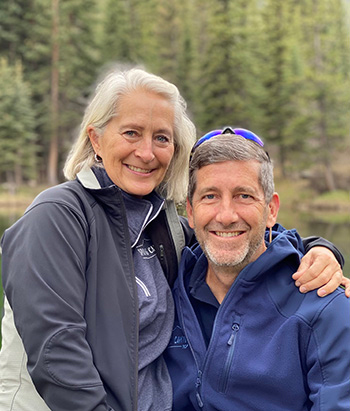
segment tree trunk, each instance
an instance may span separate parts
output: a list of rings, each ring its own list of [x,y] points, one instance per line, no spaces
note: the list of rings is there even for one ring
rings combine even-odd
[[[51,113],[52,117],[51,132],[50,146],[48,166],[48,182],[50,185],[54,185],[58,183],[58,128],[59,106],[59,66],[58,68],[59,59],[59,0],[52,0],[52,10],[53,14],[52,23],[52,57],[51,80]]]
[[[318,128],[320,133],[321,151],[321,159],[324,170],[325,183],[328,191],[332,191],[336,189],[335,179],[331,164],[332,152],[332,147],[330,143],[327,128],[327,106],[325,100],[325,93],[319,92],[319,95],[317,99],[317,103],[320,115],[318,124]],[[317,73],[324,73],[324,58],[321,45],[321,29],[318,23],[315,28],[314,41],[315,58],[314,62]],[[314,13],[317,17],[318,2],[314,0]],[[319,87],[320,87],[322,92],[323,85],[321,82]]]

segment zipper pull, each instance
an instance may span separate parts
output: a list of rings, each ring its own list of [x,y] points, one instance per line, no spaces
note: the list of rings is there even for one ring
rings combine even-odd
[[[204,405],[201,398],[200,394],[197,392],[196,395],[198,406],[201,408],[203,408]]]
[[[202,371],[200,370],[198,370],[196,382],[195,387],[196,385],[196,397],[198,405],[201,408],[203,408],[204,405],[199,392],[199,389],[201,385],[202,375]]]
[[[230,347],[233,344],[234,340],[235,337],[240,327],[239,328],[239,324],[235,323],[234,323],[231,328],[232,328],[232,332],[228,341],[227,343]]]
[[[164,259],[164,246],[165,245],[161,244],[159,246],[160,257],[159,255],[161,261],[165,260]]]

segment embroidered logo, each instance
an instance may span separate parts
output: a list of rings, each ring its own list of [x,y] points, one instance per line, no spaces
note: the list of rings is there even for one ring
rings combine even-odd
[[[176,326],[173,330],[171,338],[169,343],[168,348],[179,348],[186,349],[188,348],[188,344],[187,339],[183,332],[182,328],[180,326]]]
[[[136,246],[136,249],[140,255],[143,259],[150,259],[155,257],[156,256],[156,252],[155,248],[153,244],[151,244],[151,240],[147,239],[146,240],[144,239],[140,245]]]

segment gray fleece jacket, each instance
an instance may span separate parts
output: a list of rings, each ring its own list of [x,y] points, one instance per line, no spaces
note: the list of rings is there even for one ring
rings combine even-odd
[[[86,170],[78,176],[80,181],[72,181],[46,190],[37,197],[21,219],[5,232],[2,241],[3,284],[6,296],[14,314],[14,321],[28,357],[28,370],[37,390],[50,409],[56,411],[71,410],[78,411],[99,410],[137,410],[139,325],[139,308],[131,244],[123,196],[120,189],[115,186],[101,188],[92,170]],[[162,230],[167,225],[168,238],[164,240],[173,245],[170,249],[162,247],[162,260],[169,255],[171,260],[176,256],[175,243],[178,255],[185,243],[182,227],[173,204],[167,203],[152,224],[152,231],[162,215]],[[9,394],[12,405],[16,400],[16,393],[14,389]],[[33,410],[29,401],[28,408]],[[5,380],[3,387],[8,386]]]

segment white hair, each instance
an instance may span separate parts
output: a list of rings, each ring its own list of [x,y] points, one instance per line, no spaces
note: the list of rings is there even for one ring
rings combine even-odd
[[[108,74],[105,78],[97,87],[93,98],[86,109],[78,137],[69,154],[64,169],[64,175],[69,180],[74,179],[79,171],[84,168],[98,165],[95,160],[94,151],[87,132],[87,127],[91,125],[102,134],[110,120],[117,114],[118,102],[122,96],[139,89],[153,92],[162,96],[173,105],[175,115],[174,128],[174,137],[175,149],[173,158],[163,181],[157,189],[162,195],[177,202],[183,201],[186,197],[188,177],[189,154],[196,138],[194,125],[186,113],[186,102],[181,96],[176,86],[160,77],[149,73],[142,69],[135,68],[125,71],[114,71]]]

